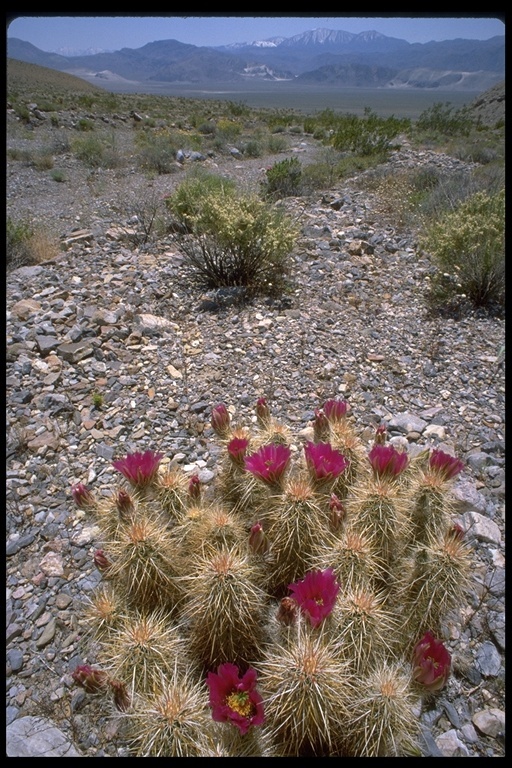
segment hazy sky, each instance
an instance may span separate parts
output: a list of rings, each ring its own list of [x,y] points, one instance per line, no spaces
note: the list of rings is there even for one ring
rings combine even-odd
[[[505,22],[498,17],[486,17],[481,13],[455,17],[427,17],[423,15],[397,17],[340,15],[336,16],[269,16],[225,16],[182,16],[170,14],[161,16],[147,15],[134,16],[122,15],[97,16],[24,15],[13,19],[9,12],[7,35],[29,42],[44,51],[51,52],[63,47],[78,49],[98,48],[116,51],[124,47],[137,48],[156,40],[172,39],[199,46],[215,46],[241,42],[251,42],[277,36],[289,37],[313,29],[324,28],[355,33],[374,30],[391,37],[401,38],[413,43],[460,38],[484,40],[505,33]]]

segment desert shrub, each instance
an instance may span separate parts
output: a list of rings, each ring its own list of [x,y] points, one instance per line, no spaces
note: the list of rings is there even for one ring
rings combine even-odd
[[[50,151],[45,149],[41,149],[40,151],[34,154],[32,162],[33,167],[37,170],[49,170],[53,168],[54,162],[53,156]]]
[[[242,151],[245,156],[253,158],[260,157],[263,153],[262,147],[259,141],[252,139],[242,145]]]
[[[93,121],[87,118],[80,118],[77,122],[76,126],[77,130],[83,132],[94,131],[94,125]]]
[[[279,135],[275,135],[273,134],[268,137],[267,142],[267,151],[271,154],[275,154],[286,151],[288,148],[288,142],[285,136]]]
[[[302,191],[302,165],[297,157],[292,157],[277,162],[267,169],[264,180],[261,185],[261,191],[264,198],[275,199],[295,195],[300,195]]]
[[[234,194],[237,185],[233,180],[218,174],[210,172],[202,168],[197,168],[190,171],[185,178],[178,186],[172,195],[166,198],[165,202],[169,211],[183,229],[188,230],[192,229],[199,215],[205,200],[211,195],[225,196]]]
[[[424,232],[422,246],[430,252],[440,274],[433,278],[429,300],[432,307],[443,309],[443,304],[467,298],[473,306],[494,309],[502,306],[504,302],[505,247],[504,243],[505,221],[505,192],[502,190],[494,195],[478,192],[467,199],[454,210],[433,223]]]
[[[222,119],[217,122],[216,127],[216,136],[226,142],[232,142],[240,135],[241,131],[241,126],[236,122],[224,119]]]
[[[8,271],[24,266],[34,265],[52,258],[58,254],[58,247],[47,232],[41,227],[34,225],[26,218],[16,220],[11,217],[7,217],[6,224],[6,267]]]
[[[166,133],[161,134],[149,132],[144,134],[144,139],[139,142],[140,146],[137,156],[137,161],[140,167],[146,171],[163,175],[171,173],[176,169],[176,154],[178,146],[174,137]]]
[[[90,168],[114,168],[119,166],[121,162],[121,158],[117,148],[114,135],[95,135],[81,137],[76,139],[72,142],[72,149],[80,161]]]
[[[462,108],[457,110],[448,102],[443,103],[439,102],[433,105],[422,112],[416,122],[415,126],[416,132],[431,134],[440,134],[448,136],[459,135],[468,135],[473,127],[473,122],[469,116],[467,109]]]
[[[381,155],[389,151],[391,140],[410,125],[410,121],[406,119],[399,119],[394,117],[382,118],[366,107],[363,118],[350,114],[339,117],[336,127],[331,138],[331,143],[334,148],[343,151],[347,151],[364,156],[375,155]]]
[[[180,237],[180,246],[185,255],[184,267],[188,283],[207,290],[230,287],[244,288],[244,297],[249,298],[258,294],[276,295],[284,291],[290,270],[289,258],[297,235],[296,227],[284,212],[265,202],[255,195],[244,195],[226,194],[222,189],[205,196],[194,218],[188,218],[190,233]]]
[[[66,176],[63,170],[59,169],[54,169],[52,172],[51,176],[54,181],[58,182],[62,182],[66,181]]]
[[[243,102],[238,101],[238,102],[229,101],[226,106],[230,114],[236,117],[246,116],[250,114],[250,110],[248,106]]]

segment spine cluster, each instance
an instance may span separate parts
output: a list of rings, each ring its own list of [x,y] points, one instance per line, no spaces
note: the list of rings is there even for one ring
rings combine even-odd
[[[377,428],[372,444],[365,446],[356,434],[347,402],[331,399],[316,411],[309,440],[294,441],[291,431],[273,418],[265,399],[259,398],[254,426],[234,425],[224,404],[212,408],[211,426],[223,449],[215,482],[207,488],[178,468],[161,470],[162,455],[148,451],[113,462],[123,481],[108,499],[99,501],[82,483],[73,487],[74,501],[96,519],[105,539],[93,558],[104,579],[85,615],[94,665],[80,665],[73,675],[76,683],[92,694],[110,696],[125,724],[134,756],[418,756],[418,735],[422,701],[447,684],[451,658],[444,645],[446,618],[455,616],[470,579],[471,554],[450,502],[451,481],[464,467],[456,457],[434,448],[414,459],[387,441],[384,427]]]

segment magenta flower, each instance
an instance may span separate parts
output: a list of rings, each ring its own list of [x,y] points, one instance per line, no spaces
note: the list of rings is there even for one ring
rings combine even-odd
[[[256,407],[256,413],[258,425],[263,428],[267,426],[270,422],[271,418],[271,413],[265,398],[262,397],[257,400]]]
[[[329,435],[329,423],[326,415],[323,409],[320,408],[315,410],[315,418],[313,422],[314,441],[317,442],[327,439]]]
[[[291,452],[289,446],[281,444],[275,444],[263,445],[258,451],[245,458],[245,467],[247,471],[251,472],[254,476],[268,485],[277,485],[281,481],[290,461]]]
[[[71,492],[75,503],[78,508],[83,510],[91,507],[95,505],[95,500],[94,496],[91,491],[89,491],[85,485],[81,483],[76,483],[72,488]]]
[[[451,658],[449,653],[441,641],[436,640],[432,633],[427,631],[423,637],[416,645],[414,649],[413,662],[413,676],[415,680],[423,685],[430,691],[438,691],[442,689],[446,683],[450,672]]]
[[[139,488],[145,488],[153,482],[158,472],[159,464],[164,455],[149,450],[143,453],[137,452],[127,454],[125,458],[113,462],[113,467],[117,470],[129,481],[132,486]]]
[[[246,734],[250,727],[256,725],[261,725],[264,721],[263,703],[262,698],[255,688],[257,677],[256,671],[250,667],[241,678],[238,667],[230,663],[223,663],[218,668],[217,673],[209,672],[206,681],[208,687],[213,720],[220,722],[230,722],[238,728],[241,734]]]
[[[333,570],[328,568],[322,571],[310,571],[302,580],[289,585],[293,598],[302,610],[308,617],[313,627],[319,626],[325,617],[329,615],[334,607],[340,587]]]
[[[441,478],[442,480],[447,481],[456,476],[465,467],[462,461],[438,449],[434,449],[430,456],[429,463],[430,469],[437,473]]]
[[[346,416],[348,409],[348,404],[346,401],[335,399],[329,399],[324,404],[322,409],[329,422],[339,422]]]
[[[391,445],[375,443],[369,453],[368,457],[376,476],[380,478],[395,478],[408,466],[408,454],[405,452],[399,452]]]
[[[308,441],[304,447],[306,462],[309,472],[314,481],[319,482],[325,482],[332,481],[338,477],[348,466],[348,462],[340,452],[332,448],[330,443],[319,442],[315,443]]]
[[[217,405],[212,409],[211,422],[211,426],[219,437],[223,438],[227,437],[229,433],[230,423],[231,422],[230,415],[225,405],[221,403]]]
[[[75,683],[81,687],[88,693],[97,693],[106,688],[108,681],[108,676],[106,672],[96,669],[89,665],[86,664],[77,666],[72,674],[72,677]]]
[[[244,467],[244,461],[249,443],[249,438],[241,438],[235,437],[228,443],[227,447],[228,453],[233,462],[239,466]]]

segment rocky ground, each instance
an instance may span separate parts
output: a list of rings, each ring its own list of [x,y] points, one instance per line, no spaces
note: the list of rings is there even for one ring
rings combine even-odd
[[[17,160],[7,163],[7,212],[11,216],[28,214],[58,230],[65,250],[44,264],[16,269],[7,275],[6,381],[7,473],[7,616],[6,699],[8,756],[127,756],[121,725],[104,705],[73,686],[71,672],[88,658],[82,620],[85,604],[101,577],[91,562],[99,532],[91,519],[73,505],[69,489],[78,480],[106,496],[116,475],[111,461],[132,450],[157,449],[208,484],[214,482],[218,452],[208,418],[213,404],[225,402],[236,420],[251,424],[257,397],[266,396],[274,414],[298,433],[309,425],[316,409],[327,397],[347,397],[362,438],[370,441],[376,424],[385,423],[393,440],[406,445],[411,453],[435,444],[463,459],[466,467],[453,487],[458,518],[471,544],[475,563],[472,585],[457,621],[446,628],[454,669],[447,686],[422,715],[424,756],[500,757],[504,755],[505,683],[504,321],[475,313],[456,320],[428,316],[422,294],[432,268],[428,255],[419,250],[415,232],[392,225],[377,194],[366,191],[358,178],[304,198],[288,198],[285,206],[301,223],[301,237],[293,255],[295,286],[284,301],[258,300],[246,306],[190,291],[180,276],[181,253],[171,238],[142,243],[139,201],[165,196],[186,170],[150,179],[134,167],[90,173],[69,154],[59,156],[68,180],[61,183]],[[251,187],[276,158],[248,160],[228,156],[202,161]],[[419,153],[404,145],[388,161],[397,170],[417,163],[459,169],[461,162],[430,150]],[[294,136],[286,154],[312,160],[317,148],[309,137]],[[24,141],[13,124],[7,147]],[[51,130],[39,139],[44,143],[56,138]],[[102,395],[102,406],[94,406],[93,394]]]

